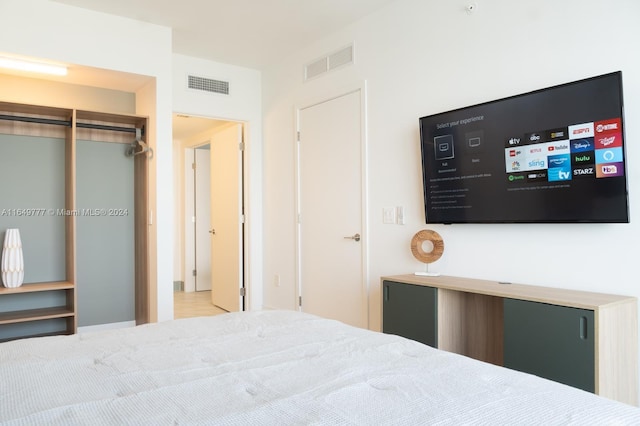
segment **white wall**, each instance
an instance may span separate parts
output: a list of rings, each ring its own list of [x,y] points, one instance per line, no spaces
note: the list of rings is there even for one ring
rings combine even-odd
[[[256,70],[175,54],[173,58],[173,112],[203,117],[234,121],[242,121],[246,123],[247,143],[245,153],[245,158],[248,199],[246,215],[247,236],[249,248],[247,278],[249,282],[248,305],[249,309],[261,309],[263,302],[262,286],[263,268],[263,227],[262,182],[263,158],[261,92],[262,88],[261,73]],[[229,95],[223,95],[191,90],[187,88],[187,75],[229,81]]]
[[[135,114],[136,110],[135,103],[135,94],[121,91],[73,84],[68,84],[37,79],[0,74],[0,85],[1,101],[6,102],[11,102],[35,105],[42,105],[91,111],[101,111],[125,114]]]
[[[294,168],[294,107],[313,99],[317,100],[366,80],[368,89],[369,245],[370,329],[380,329],[380,275],[410,273],[425,268],[411,256],[409,243],[415,232],[428,227],[424,223],[418,121],[418,117],[617,70],[623,70],[631,224],[518,225],[514,224],[430,226],[445,238],[445,256],[430,268],[451,275],[640,296],[636,268],[638,260],[636,244],[640,235],[640,151],[640,89],[640,59],[638,52],[640,3],[635,0],[582,0],[515,2],[508,0],[480,0],[475,14],[466,14],[464,1],[399,0],[391,5],[291,56],[263,74],[265,223],[265,303],[266,307],[295,309]],[[354,41],[356,63],[303,84],[303,65]],[[382,207],[404,205],[407,225],[382,225]],[[272,283],[275,273],[281,276],[280,288]]]
[[[172,232],[171,93],[171,30],[168,28],[103,14],[44,0],[3,0],[0,4],[0,52],[45,59],[79,65],[144,75],[155,78],[155,82],[151,86],[142,88],[136,95],[136,113],[151,115],[150,133],[155,140],[155,156],[152,168],[164,171],[156,175],[157,210],[154,214],[158,252],[156,276],[158,280],[158,321],[173,318],[172,293]]]

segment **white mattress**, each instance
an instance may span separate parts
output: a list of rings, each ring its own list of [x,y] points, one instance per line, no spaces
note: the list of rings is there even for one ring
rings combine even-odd
[[[178,320],[107,332],[21,340],[0,344],[0,424],[59,425],[87,424],[150,425],[188,424],[295,425],[345,424],[350,425],[483,424],[534,425],[573,424],[640,424],[640,409],[602,398],[574,388],[435,349],[403,338],[354,328],[337,322],[291,311],[263,311]]]

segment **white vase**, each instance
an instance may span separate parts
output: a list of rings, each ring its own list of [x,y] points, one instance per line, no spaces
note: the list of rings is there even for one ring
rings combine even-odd
[[[24,277],[24,264],[21,239],[20,236],[19,229],[7,229],[6,232],[3,246],[1,264],[1,273],[3,285],[8,288],[14,288],[22,285]]]

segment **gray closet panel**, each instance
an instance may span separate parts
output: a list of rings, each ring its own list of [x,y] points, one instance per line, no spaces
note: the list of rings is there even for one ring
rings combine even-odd
[[[129,321],[135,320],[134,293],[135,289],[134,272],[135,267],[134,254],[134,164],[133,159],[124,155],[126,146],[122,144],[77,140],[77,180],[76,187],[78,216],[77,221],[77,293],[78,327]]]
[[[65,218],[62,211],[65,206],[65,140],[58,138],[11,135],[0,134],[0,247],[4,240],[5,230],[11,228],[19,228],[21,236],[25,268],[24,283],[60,281],[66,281],[65,250]]]

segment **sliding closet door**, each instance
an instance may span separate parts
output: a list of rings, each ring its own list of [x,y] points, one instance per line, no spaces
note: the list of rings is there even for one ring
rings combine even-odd
[[[76,188],[78,213],[77,222],[77,272],[78,326],[86,326],[115,323],[130,322],[135,321],[135,238],[134,215],[134,158],[125,156],[126,144],[77,140],[77,184]]]

